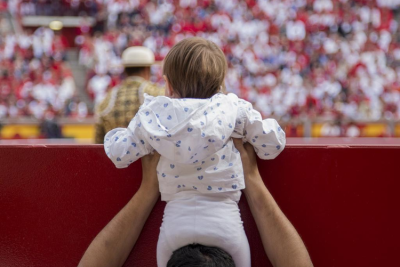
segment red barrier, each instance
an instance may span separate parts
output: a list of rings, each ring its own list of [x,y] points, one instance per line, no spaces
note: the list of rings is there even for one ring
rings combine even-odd
[[[267,185],[282,209],[294,225],[304,240],[315,266],[321,267],[328,266],[352,267],[357,266],[394,266],[398,265],[397,252],[400,236],[399,193],[400,181],[398,173],[400,146],[371,147],[325,146],[290,146],[274,161],[260,161],[260,170]],[[97,145],[85,146],[27,145],[23,146],[0,146],[0,266],[17,267],[76,266],[85,250],[93,238],[128,201],[140,185],[141,167],[139,161],[126,169],[117,170],[105,155],[102,147]],[[156,267],[155,251],[164,205],[158,202],[125,266]],[[271,266],[266,257],[254,222],[244,197],[240,203],[245,228],[251,245],[253,267]]]

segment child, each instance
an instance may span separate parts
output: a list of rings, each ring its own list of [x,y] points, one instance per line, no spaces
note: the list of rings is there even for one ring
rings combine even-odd
[[[159,267],[165,267],[173,251],[183,246],[194,243],[219,247],[231,254],[237,267],[250,267],[250,252],[248,242],[243,227],[237,203],[245,186],[240,155],[234,146],[231,137],[240,138],[251,143],[261,159],[274,159],[285,147],[285,133],[274,119],[262,120],[260,113],[253,109],[250,103],[240,99],[234,94],[225,95],[220,92],[224,82],[227,66],[224,54],[213,42],[200,38],[189,38],[180,42],[173,47],[165,58],[163,71],[166,82],[166,96],[152,97],[145,94],[145,100],[138,113],[132,120],[127,128],[116,128],[105,135],[105,151],[117,168],[124,168],[141,157],[156,150],[161,156],[157,169],[159,184],[162,200],[167,202],[157,248],[157,261]]]

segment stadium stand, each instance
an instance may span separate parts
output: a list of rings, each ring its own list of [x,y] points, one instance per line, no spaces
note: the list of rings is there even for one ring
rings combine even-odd
[[[80,50],[76,61],[87,70],[73,76],[78,85],[78,94],[53,93],[52,100],[45,104],[33,96],[21,100],[17,92],[12,92],[12,97],[0,101],[0,117],[19,116],[41,117],[48,108],[62,116],[85,118],[93,114],[93,104],[101,101],[107,91],[120,82],[123,77],[119,56],[128,45],[145,45],[155,52],[157,60],[161,61],[172,46],[181,39],[192,36],[201,36],[216,42],[225,52],[230,67],[225,81],[227,89],[250,101],[266,117],[275,117],[287,126],[288,136],[395,136],[400,115],[400,34],[399,20],[400,0],[338,0],[271,0],[267,1],[177,0],[154,1],[122,0],[101,0],[29,1],[2,1],[2,7],[18,18],[29,15],[79,16],[95,20],[92,26],[84,20],[72,35],[68,35],[69,47],[74,46]],[[52,42],[63,44],[63,35],[42,27],[31,33],[22,33],[15,36],[5,35],[0,42],[0,68],[19,71],[18,67],[22,64],[25,71],[30,64],[21,53],[20,43],[14,40],[31,39],[41,31],[52,37]],[[59,65],[62,73],[71,73],[66,65],[57,61],[70,60],[62,56],[67,54],[66,47],[56,45],[55,51],[43,52],[46,56],[41,60],[41,80],[28,81],[34,84],[51,81],[57,93],[65,81],[72,88],[72,81],[66,77],[58,78],[55,72],[46,72],[43,68]],[[8,72],[1,77],[5,84],[17,83],[16,88],[20,88],[26,79],[23,74],[16,82]],[[153,81],[162,83],[160,65],[153,69]],[[24,105],[41,111],[32,111],[28,108],[19,108]],[[371,131],[364,132],[364,127],[373,127]],[[33,54],[32,61],[36,64],[38,58]],[[2,91],[7,92],[9,85],[4,85]],[[86,95],[90,96],[90,101],[86,101]],[[376,128],[371,122],[378,123]],[[12,44],[18,44],[12,50]],[[84,82],[76,81],[83,78]]]
[[[85,44],[80,53],[85,61],[94,62],[103,73],[106,69],[111,73],[119,62],[121,50],[130,45],[144,45],[154,50],[161,61],[171,46],[183,38],[194,35],[209,38],[223,48],[229,63],[229,70],[226,81],[227,89],[253,102],[265,116],[273,116],[286,120],[298,117],[359,120],[398,119],[400,113],[399,72],[400,49],[398,43],[400,39],[398,23],[395,19],[398,15],[398,4],[387,1],[342,1],[317,0],[313,1],[159,1],[158,6],[152,1],[139,2],[135,1],[107,1],[108,29],[104,34],[97,32],[94,37],[86,36],[83,41],[94,46],[89,50]]]

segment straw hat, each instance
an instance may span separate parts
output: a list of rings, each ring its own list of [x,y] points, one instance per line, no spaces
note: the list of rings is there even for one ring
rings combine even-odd
[[[122,64],[126,67],[144,67],[153,65],[155,61],[154,53],[149,49],[147,47],[139,46],[135,46],[127,48],[123,51],[122,56]]]

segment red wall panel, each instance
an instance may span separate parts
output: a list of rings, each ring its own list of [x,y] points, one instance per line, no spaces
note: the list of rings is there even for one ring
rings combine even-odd
[[[259,161],[259,167],[266,184],[282,209],[303,238],[315,265],[319,267],[374,266],[398,266],[397,256],[400,219],[399,210],[400,198],[397,191],[400,186],[399,172],[400,146],[293,146],[289,146],[275,161]],[[30,266],[76,266],[85,250],[93,238],[128,201],[140,185],[141,169],[140,161],[125,169],[117,170],[105,155],[102,146],[59,146],[23,145],[17,146],[0,146],[0,266],[19,267]],[[156,267],[155,251],[164,205],[159,201],[153,211],[142,233],[125,266]],[[266,257],[254,222],[244,197],[240,203],[244,224],[251,245],[253,266],[271,266]]]

